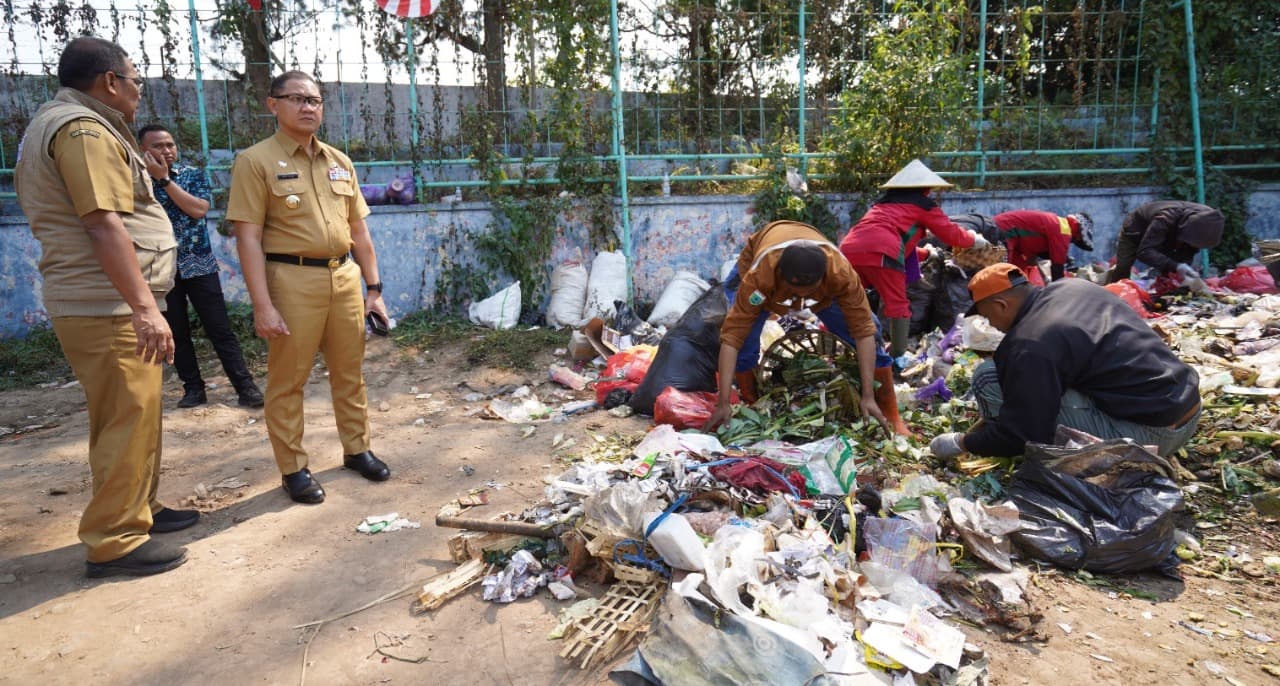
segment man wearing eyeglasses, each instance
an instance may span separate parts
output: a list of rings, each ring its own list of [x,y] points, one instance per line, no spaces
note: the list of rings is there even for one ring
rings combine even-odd
[[[122,47],[95,37],[79,37],[67,43],[58,64],[59,92],[40,108],[24,134],[15,171],[18,200],[42,248],[43,299],[64,352],[86,395],[89,420],[89,460],[93,477],[93,494],[80,520],[79,535],[87,547],[87,574],[92,577],[159,574],[186,561],[186,550],[152,539],[151,534],[175,531],[197,523],[199,512],[166,509],[157,500],[161,450],[161,363],[173,361],[174,341],[163,315],[166,293],[174,284],[176,245],[168,217],[155,196],[145,163],[129,127],[138,108],[143,81]]]
[[[1082,279],[1061,279],[1042,288],[1032,285],[1017,266],[1001,262],[980,271],[968,282],[974,303],[968,314],[980,314],[1005,335],[991,361],[980,364],[973,373],[973,389],[984,421],[967,433],[943,433],[929,445],[935,456],[949,458],[967,452],[984,456],[1006,457],[1023,455],[1027,442],[1052,443],[1059,424],[1105,439],[1129,438],[1141,445],[1153,445],[1163,457],[1177,451],[1194,436],[1201,410],[1197,373],[1174,354],[1162,339],[1115,294]]]
[[[308,470],[309,458],[303,447],[303,393],[317,352],[324,354],[344,464],[370,481],[386,481],[390,469],[372,453],[366,389],[362,373],[366,313],[387,317],[375,251],[365,219],[370,212],[360,192],[352,162],[338,150],[319,141],[315,135],[323,121],[323,98],[315,78],[303,72],[289,71],[272,80],[266,107],[276,118],[279,130],[271,137],[239,153],[234,163],[226,218],[234,224],[239,257],[254,310],[255,328],[269,345],[265,413],[268,432],[285,491],[296,503],[323,503],[325,491]]]

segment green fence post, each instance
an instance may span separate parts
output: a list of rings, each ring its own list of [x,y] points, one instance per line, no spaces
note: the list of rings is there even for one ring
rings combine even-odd
[[[977,61],[977,111],[976,152],[978,152],[978,185],[985,188],[986,171],[985,156],[983,149],[983,130],[985,99],[985,63],[987,8],[987,0],[981,0],[979,11],[979,37]]]
[[[627,295],[629,302],[632,296],[633,284],[631,272],[632,260],[631,229],[629,214],[629,203],[627,161],[625,146],[622,100],[621,67],[618,21],[618,0],[610,0],[610,40],[613,63],[612,76],[612,156],[618,164],[618,178],[622,232],[621,242],[627,267],[626,273]]]
[[[807,173],[807,157],[802,156],[807,152],[806,141],[806,55],[805,51],[806,35],[806,5],[805,0],[800,0],[798,22],[799,43],[798,54],[798,70],[799,74],[798,93],[798,133],[799,153],[801,153],[800,167],[802,174]]]
[[[198,35],[198,23],[195,0],[188,0],[195,81],[203,160],[207,182],[209,182],[207,168],[210,162],[210,148],[206,115],[206,109],[199,40]]]
[[[1205,199],[1203,153],[1201,135],[1197,70],[1195,51],[1194,26],[1192,0],[1182,0],[1184,12],[1184,23],[1187,47],[1187,64],[1188,68],[1194,154],[1194,166],[1196,181],[1196,201],[1204,205]],[[1208,249],[1200,251],[1200,259],[1202,270],[1207,272],[1208,264]]]

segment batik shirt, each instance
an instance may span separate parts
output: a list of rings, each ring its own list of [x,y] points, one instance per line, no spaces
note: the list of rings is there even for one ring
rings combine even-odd
[[[205,220],[191,217],[183,212],[174,202],[163,187],[157,184],[153,187],[157,198],[169,216],[178,245],[178,278],[187,279],[218,273],[218,264],[213,254]],[[211,194],[205,173],[202,169],[190,166],[181,166],[170,170],[170,177],[174,183],[191,195],[211,202]]]

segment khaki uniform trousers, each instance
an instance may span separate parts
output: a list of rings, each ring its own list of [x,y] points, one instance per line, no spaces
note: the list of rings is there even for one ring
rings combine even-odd
[[[361,288],[361,269],[350,259],[336,269],[266,261],[268,289],[272,301],[291,333],[269,341],[267,381],[265,395],[265,418],[275,459],[282,474],[289,474],[308,467],[308,456],[302,445],[304,429],[304,389],[312,370],[317,352],[322,353],[327,367],[337,430],[345,454],[354,454],[369,450],[370,438],[366,391],[362,370],[365,345],[364,303]]]
[[[162,435],[161,402],[162,366],[145,362],[136,355],[137,338],[129,316],[107,317],[54,317],[53,328],[87,399],[89,422],[89,459],[92,475],[92,497],[85,509],[79,526],[79,537],[88,547],[88,562],[107,562],[124,556],[148,540],[154,513],[162,509],[156,497],[159,478]]]

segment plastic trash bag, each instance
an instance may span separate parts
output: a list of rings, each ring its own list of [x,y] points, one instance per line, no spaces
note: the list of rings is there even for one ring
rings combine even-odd
[[[1220,285],[1237,293],[1249,293],[1265,295],[1278,293],[1276,284],[1265,266],[1259,265],[1248,265],[1238,267],[1221,279]]]
[[[662,293],[649,316],[648,322],[655,326],[673,326],[690,306],[712,286],[691,271],[678,271]]]
[[[1148,310],[1152,303],[1150,295],[1140,286],[1131,280],[1123,279],[1103,287],[1120,297],[1127,305],[1143,318],[1155,318],[1161,316]]]
[[[518,323],[521,307],[521,293],[520,282],[517,281],[510,286],[481,301],[471,303],[469,307],[469,318],[472,323],[496,329],[510,329]]]
[[[868,517],[865,522],[865,538],[870,557],[870,561],[896,571],[906,572],[918,581],[930,586],[936,584],[939,574],[938,556],[935,550],[934,527],[919,525],[906,519]]]
[[[1170,467],[1167,461],[1126,439],[1115,439],[1075,448],[1029,444],[1024,462],[1013,475],[1009,493],[1019,511],[1025,527],[1010,534],[1013,541],[1034,557],[1067,569],[1084,569],[1099,573],[1127,573],[1153,569],[1172,576],[1179,560],[1174,554],[1175,514],[1184,507],[1182,492],[1169,477]]]
[[[615,313],[614,301],[627,300],[627,265],[625,257],[621,251],[600,252],[593,260],[589,274],[586,299],[582,315],[582,320],[589,320],[594,317],[599,317],[608,321]]]
[[[669,386],[660,393],[654,404],[653,416],[655,424],[672,425],[676,430],[693,429],[700,429],[710,417],[716,407],[718,395],[713,392],[685,392]]]
[[[696,591],[682,593],[674,585],[658,609],[646,638],[631,661],[609,674],[614,683],[630,686],[701,684],[808,684],[819,686],[837,683],[814,653],[823,651],[814,635],[772,620],[726,612]],[[700,582],[700,575],[690,575]]]
[[[614,354],[608,358],[605,368],[594,385],[597,404],[611,410],[616,404],[610,404],[609,397],[615,391],[626,391],[628,400],[646,375],[657,349],[652,346],[636,346]]]
[[[546,314],[547,325],[555,329],[565,326],[576,327],[583,324],[582,314],[586,300],[586,292],[589,275],[586,267],[577,262],[567,262],[557,266],[552,272],[550,287],[550,298]]]
[[[651,415],[657,396],[669,386],[682,391],[716,391],[716,376],[720,343],[720,329],[728,310],[728,302],[721,288],[711,288],[690,306],[659,344],[657,353],[647,373],[632,397],[630,405],[637,413]]]

